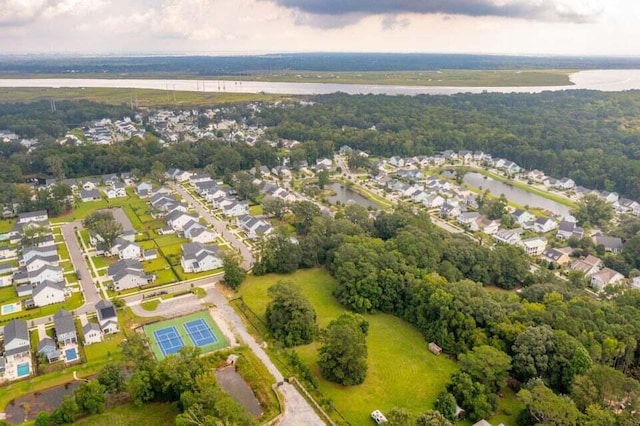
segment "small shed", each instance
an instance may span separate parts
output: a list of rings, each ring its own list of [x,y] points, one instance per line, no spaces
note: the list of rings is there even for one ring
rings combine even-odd
[[[429,349],[432,353],[436,355],[440,355],[442,353],[442,349],[434,342],[430,342],[428,346]]]

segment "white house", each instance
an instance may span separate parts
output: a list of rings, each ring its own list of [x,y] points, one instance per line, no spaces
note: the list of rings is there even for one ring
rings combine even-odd
[[[124,238],[118,237],[115,241],[113,246],[110,251],[112,255],[117,255],[121,259],[140,259],[142,256],[142,248],[138,245],[132,242],[125,240]]]
[[[586,276],[591,276],[600,271],[603,266],[603,262],[598,258],[589,254],[585,259],[580,259],[575,261],[571,264],[569,269],[582,272]]]
[[[605,267],[601,270],[591,276],[590,283],[593,288],[601,292],[606,286],[614,284],[619,282],[623,280],[624,276],[618,272],[614,270]]]
[[[557,224],[554,220],[547,218],[538,218],[534,223],[534,231],[538,233],[544,233],[549,232],[557,228]]]
[[[636,216],[640,216],[640,204],[636,201],[625,198],[619,198],[613,205],[614,209],[619,213],[630,213]]]
[[[469,228],[474,224],[475,226],[477,218],[481,217],[480,213],[476,212],[465,212],[460,214],[457,218],[458,223],[463,226]]]
[[[512,218],[513,217],[515,222],[521,225],[524,225],[525,223],[532,222],[537,218],[532,214],[528,212],[523,210],[518,209],[512,214]]]
[[[195,223],[191,226],[185,226],[184,232],[184,236],[194,242],[204,243],[202,244],[213,242],[217,239],[217,235],[214,231],[207,228],[203,226],[198,223]]]
[[[561,221],[558,227],[558,230],[556,234],[556,238],[560,240],[566,240],[574,236],[578,238],[582,238],[584,234],[584,230],[582,228],[578,227],[576,223],[567,221]]]
[[[61,303],[65,301],[65,288],[63,283],[48,281],[42,281],[33,289],[32,298],[35,306],[40,307],[57,303]]]
[[[70,345],[77,345],[78,342],[77,337],[75,324],[71,313],[61,308],[53,317],[54,321],[54,327],[58,344],[61,348]]]
[[[165,217],[167,224],[177,231],[183,231],[184,226],[191,221],[198,222],[199,218],[197,216],[189,214],[179,210],[174,210]]]
[[[222,207],[222,213],[227,217],[236,217],[241,215],[248,214],[249,207],[247,203],[239,202],[233,202]]]
[[[512,245],[518,245],[522,242],[521,234],[522,230],[519,228],[515,229],[509,229],[501,230],[493,234],[493,238],[499,243],[507,244]]]
[[[17,369],[18,364],[22,364],[29,363],[28,375],[32,374],[33,371],[31,363],[30,341],[28,328],[25,320],[12,320],[4,326],[4,360],[6,360],[5,369],[5,377],[16,378],[21,378],[25,376],[19,376]]]
[[[110,301],[101,299],[96,305],[96,309],[98,321],[101,329],[104,334],[108,334],[117,333],[119,330],[118,320],[116,312],[114,305]]]
[[[106,196],[110,199],[126,197],[127,196],[126,191],[124,184],[120,182],[116,182],[112,187],[108,188],[105,192]]]
[[[35,271],[28,272],[29,281],[34,285],[45,281],[62,282],[64,281],[63,272],[62,268],[58,266],[46,265]]]
[[[155,277],[144,273],[142,265],[138,260],[121,260],[109,266],[107,273],[113,282],[114,291],[121,291],[138,287],[151,283]]]
[[[48,215],[46,210],[41,210],[37,211],[20,213],[18,215],[17,223],[41,222],[48,221]]]
[[[57,254],[52,256],[47,257],[39,256],[33,256],[25,263],[25,267],[28,272],[33,272],[37,271],[47,265],[52,266],[58,266],[59,260]]]
[[[85,346],[89,345],[103,341],[103,336],[99,324],[90,322],[88,322],[82,327],[83,333],[83,338]]]
[[[141,198],[145,198],[150,196],[152,189],[152,185],[146,182],[142,182],[137,185],[136,190],[137,195]]]
[[[532,237],[534,238],[529,238],[521,241],[521,244],[527,255],[532,256],[538,256],[542,254],[546,248],[547,242],[546,238],[542,237]]]
[[[182,268],[187,273],[195,273],[217,269],[223,267],[223,260],[220,252],[217,246],[206,246],[200,243],[193,242],[191,243],[183,244],[182,248],[183,254],[181,261]]]
[[[558,180],[557,180],[555,184],[555,188],[563,190],[569,190],[575,188],[575,183],[572,179],[568,178],[562,178]]]
[[[83,202],[96,201],[101,199],[100,193],[97,189],[93,189],[89,190],[84,189],[80,191],[80,197]]]
[[[82,189],[86,191],[95,190],[99,183],[92,179],[86,179],[82,181]]]
[[[421,203],[427,208],[438,208],[442,206],[445,202],[444,198],[437,194],[431,194]]]

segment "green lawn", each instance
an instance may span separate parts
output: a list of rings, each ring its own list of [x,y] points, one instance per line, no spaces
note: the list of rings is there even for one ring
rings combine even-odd
[[[172,269],[162,270],[154,271],[153,274],[156,275],[156,279],[153,283],[157,285],[162,285],[167,284],[178,281],[178,279],[174,273]]]
[[[15,223],[15,219],[1,219],[0,222],[0,234],[8,233],[13,227]]]
[[[27,321],[31,319],[46,316],[51,316],[61,309],[71,311],[79,307],[83,304],[83,297],[81,293],[73,293],[65,302],[46,306],[29,310],[22,310],[22,311],[6,315],[2,315],[0,318],[0,324],[4,325],[7,322],[14,319],[22,319]]]
[[[4,304],[4,303],[17,301],[18,297],[15,289],[13,285],[12,285],[4,287],[0,287],[0,303]]]
[[[88,417],[76,421],[73,425],[96,426],[127,426],[152,424],[155,426],[166,426],[175,425],[175,419],[179,412],[175,405],[164,403],[149,403],[137,408],[131,404],[114,407],[101,414]]]
[[[252,215],[256,216],[264,214],[263,213],[263,206],[261,205],[254,205],[249,208],[249,214]]]
[[[166,259],[159,257],[159,258],[147,261],[142,262],[144,272],[154,272],[160,270],[164,270],[170,266]]]
[[[153,300],[147,301],[142,303],[141,306],[144,310],[149,311],[155,311],[159,305],[160,304],[160,300],[159,299],[155,299]]]
[[[173,268],[181,281],[194,279],[201,278],[220,273],[222,272],[222,268],[217,269],[209,271],[205,271],[197,273],[185,273],[181,265],[178,265]]]
[[[60,259],[63,260],[70,260],[70,257],[69,252],[67,247],[64,243],[62,244],[57,244],[57,251]]]
[[[119,260],[117,256],[106,257],[104,256],[94,256],[93,255],[92,260],[97,270],[98,269],[105,268]]]
[[[332,399],[336,408],[353,424],[367,424],[371,410],[377,409],[386,411],[395,406],[406,408],[416,415],[431,408],[439,392],[443,390],[450,376],[456,369],[455,363],[443,356],[436,356],[429,352],[425,339],[413,326],[394,316],[383,314],[365,315],[370,324],[368,340],[369,355],[368,359],[369,369],[365,383],[355,387],[345,387],[323,380],[316,365],[317,357],[316,343],[297,348],[300,356],[318,377],[321,392],[327,397]],[[289,279],[298,285],[316,309],[319,325],[323,327],[346,310],[336,300],[332,294],[336,284],[325,270],[301,270],[286,276],[269,275],[260,277],[250,276],[239,290],[247,306],[263,317],[268,302],[267,287],[281,279]]]
[[[164,247],[173,245],[177,244],[181,244],[185,243],[189,241],[188,239],[178,237],[176,234],[168,234],[170,235],[165,235],[155,238],[156,243],[159,247],[164,248]]]

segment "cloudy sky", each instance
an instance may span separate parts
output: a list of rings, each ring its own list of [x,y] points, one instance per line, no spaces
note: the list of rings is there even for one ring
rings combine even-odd
[[[75,53],[98,54],[156,53],[193,54],[250,54],[280,52],[347,51],[541,54],[606,55],[640,55],[640,0],[0,0],[0,53]]]

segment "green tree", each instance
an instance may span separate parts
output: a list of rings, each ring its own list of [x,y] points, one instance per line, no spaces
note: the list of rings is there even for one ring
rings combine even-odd
[[[266,196],[262,202],[263,208],[263,212],[266,216],[270,217],[274,217],[280,220],[283,220],[287,205],[285,201],[280,198]]]
[[[453,426],[453,423],[438,411],[434,410],[428,410],[417,417],[415,422],[415,426]]]
[[[166,181],[167,177],[166,176],[166,166],[161,161],[156,161],[152,164],[149,175],[149,178],[160,185],[163,185]]]
[[[227,285],[234,290],[238,288],[244,281],[246,277],[247,272],[242,268],[241,263],[241,259],[239,255],[234,252],[226,252],[223,257],[224,280]]]
[[[126,387],[128,392],[134,403],[134,405],[140,407],[146,402],[153,400],[155,394],[150,371],[143,369],[138,369],[133,373],[131,377],[127,382]]]
[[[493,282],[501,288],[510,289],[524,282],[529,273],[529,264],[526,258],[523,250],[517,247],[509,245],[498,245],[489,254],[489,261],[490,275]]]
[[[80,410],[82,412],[89,414],[98,414],[103,412],[105,408],[105,388],[97,380],[93,380],[81,384],[74,392],[75,399]]]
[[[307,201],[299,201],[291,205],[291,210],[294,215],[294,224],[299,234],[306,234],[312,225],[315,218],[323,216],[322,215],[320,208],[314,203]]]
[[[457,405],[455,397],[449,392],[443,391],[438,396],[435,403],[435,408],[446,420],[450,422],[455,422],[456,418]]]
[[[547,378],[551,366],[550,363],[555,348],[555,344],[553,331],[550,327],[546,326],[530,327],[528,328],[518,336],[512,348],[514,354],[513,361],[513,371],[515,376],[522,381],[526,381],[532,378],[538,377]]]
[[[275,338],[285,346],[288,347],[311,343],[316,335],[316,313],[311,303],[304,296],[293,282],[287,281],[280,281],[268,289],[268,293],[272,300],[267,305],[265,317],[269,328]]]
[[[322,170],[317,173],[318,182],[318,186],[321,190],[325,188],[325,187],[329,182],[329,172],[326,170]]]
[[[44,159],[46,164],[48,173],[55,177],[57,179],[62,179],[65,177],[64,160],[59,156],[49,156]]]
[[[584,225],[603,226],[607,225],[613,216],[613,210],[610,204],[596,195],[587,195],[580,202],[577,209],[572,212],[580,225]]]
[[[239,198],[244,199],[249,199],[255,201],[259,193],[258,187],[253,183],[253,177],[246,172],[238,172],[235,176],[233,183],[233,187],[236,191]]]
[[[121,365],[114,363],[112,364],[108,364],[100,370],[97,379],[100,384],[104,387],[106,392],[112,394],[120,393],[125,390],[125,379],[123,370]]]
[[[319,358],[318,362],[322,376],[326,379],[347,386],[360,384],[365,380],[368,368],[367,363],[366,322],[361,317],[351,314],[343,314],[331,322],[320,334],[321,347],[319,349]]]
[[[123,229],[122,224],[115,220],[115,219],[111,211],[98,211],[91,213],[83,222],[83,226],[99,235],[102,239],[97,248],[106,251],[111,249],[116,238],[123,233]]]
[[[582,425],[582,416],[571,399],[566,396],[557,395],[550,389],[540,382],[536,382],[519,392],[517,397],[525,404],[524,418],[529,420],[526,424],[552,425],[565,426]]]
[[[53,426],[57,424],[53,422],[51,414],[50,414],[46,411],[41,411],[35,419],[34,426]]]
[[[298,242],[290,237],[284,232],[280,230],[276,230],[276,232],[263,238],[258,249],[258,258],[252,272],[257,275],[261,275],[272,272],[279,273],[289,273],[294,271],[299,267],[302,254]]]
[[[386,417],[388,420],[388,426],[413,426],[414,422],[413,417],[409,411],[405,408],[393,407],[387,412]]]
[[[475,382],[467,373],[459,372],[451,376],[451,381],[447,387],[447,391],[453,395],[458,403],[465,411],[468,418],[474,421],[490,417],[495,409],[489,399],[485,388],[481,383]]]
[[[76,415],[81,411],[76,401],[75,396],[71,395],[64,395],[61,406],[54,410],[53,415],[58,420],[60,420],[59,423],[74,423]]]
[[[459,360],[460,370],[470,375],[474,380],[483,384],[488,392],[497,392],[501,387],[505,385],[511,365],[511,357],[502,351],[493,347],[484,345],[474,347],[472,351],[460,355]]]

